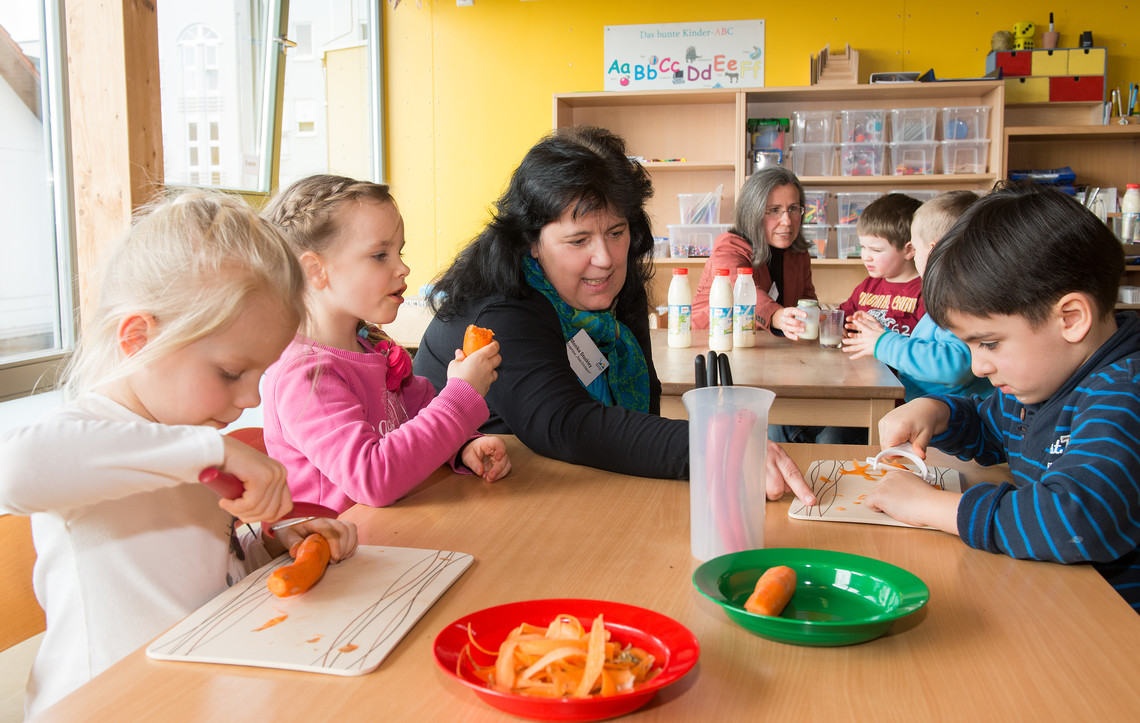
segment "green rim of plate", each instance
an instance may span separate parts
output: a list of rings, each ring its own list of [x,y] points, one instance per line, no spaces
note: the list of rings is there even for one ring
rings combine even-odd
[[[727,554],[705,562],[696,569],[692,577],[693,584],[702,595],[722,607],[730,619],[756,635],[781,642],[809,646],[834,646],[855,644],[873,639],[885,633],[895,621],[921,609],[929,599],[929,589],[920,578],[906,570],[879,560],[843,552],[797,548],[770,548]],[[780,617],[772,617],[744,611],[743,603],[765,570],[776,565],[786,565],[797,572],[797,592]]]

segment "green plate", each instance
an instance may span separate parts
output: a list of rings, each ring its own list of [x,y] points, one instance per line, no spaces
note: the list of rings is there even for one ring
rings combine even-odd
[[[720,556],[703,564],[693,573],[693,583],[700,593],[722,607],[729,618],[754,634],[776,641],[805,646],[839,646],[864,642],[884,634],[894,621],[919,610],[929,600],[929,590],[919,577],[901,568],[875,559],[834,551],[791,548],[775,548],[744,551]],[[747,612],[743,606],[764,571],[777,565],[786,565],[796,572],[797,582],[795,594],[778,618]]]

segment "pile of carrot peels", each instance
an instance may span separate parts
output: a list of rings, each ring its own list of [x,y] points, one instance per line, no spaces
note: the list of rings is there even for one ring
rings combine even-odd
[[[461,651],[456,671],[459,676],[464,660],[468,661],[474,674],[490,688],[500,692],[551,698],[586,698],[596,694],[607,696],[625,692],[652,679],[661,671],[653,667],[655,657],[639,648],[610,641],[610,632],[605,629],[603,615],[597,615],[588,634],[576,616],[560,614],[546,628],[524,623],[512,630],[496,653],[478,645],[468,624],[469,643]],[[495,663],[484,666],[478,665],[472,656],[471,647],[495,658]]]

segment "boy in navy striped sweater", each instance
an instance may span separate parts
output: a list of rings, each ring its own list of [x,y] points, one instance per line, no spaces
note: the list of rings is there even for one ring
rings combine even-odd
[[[1075,200],[1049,187],[1008,185],[984,197],[966,213],[934,248],[923,284],[927,310],[937,324],[952,331],[971,348],[973,374],[990,379],[996,392],[986,399],[945,396],[921,397],[891,412],[879,424],[883,448],[909,441],[924,455],[927,444],[985,465],[1008,462],[1012,479],[999,485],[977,485],[961,494],[938,491],[907,472],[886,474],[866,504],[910,524],[935,527],[960,536],[968,545],[1017,558],[1093,564],[1136,611],[1140,610],[1140,321],[1134,313],[1114,313],[1117,288],[1124,269],[1123,247],[1105,225]]]

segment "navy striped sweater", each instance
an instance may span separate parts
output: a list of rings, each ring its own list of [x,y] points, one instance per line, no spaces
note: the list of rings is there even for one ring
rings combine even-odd
[[[1008,462],[1014,481],[973,486],[962,496],[957,515],[959,535],[970,546],[1018,558],[1070,563],[1091,562],[1136,611],[1140,612],[1140,362],[1140,319],[1133,313],[1117,314],[1118,330],[1048,401],[1027,406],[997,390],[989,398],[936,396],[951,407],[949,430],[931,441],[936,448],[987,465]]]

